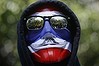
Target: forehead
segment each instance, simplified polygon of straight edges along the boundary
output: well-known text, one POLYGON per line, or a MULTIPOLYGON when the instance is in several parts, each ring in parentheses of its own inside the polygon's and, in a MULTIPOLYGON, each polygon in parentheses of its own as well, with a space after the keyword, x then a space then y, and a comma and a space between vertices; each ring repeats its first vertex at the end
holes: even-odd
POLYGON ((37 12, 31 15, 34 16, 50 16, 59 15, 63 15, 58 11, 44 11, 40 12, 37 12))

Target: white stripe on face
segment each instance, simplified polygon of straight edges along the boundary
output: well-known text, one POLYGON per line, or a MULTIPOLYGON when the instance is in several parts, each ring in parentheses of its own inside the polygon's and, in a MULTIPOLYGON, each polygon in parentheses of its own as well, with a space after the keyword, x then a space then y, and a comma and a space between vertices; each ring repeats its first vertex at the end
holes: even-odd
POLYGON ((58 15, 62 15, 60 12, 56 11, 45 11, 41 12, 37 12, 31 15, 34 16, 49 16, 58 15))
POLYGON ((70 51, 71 53, 71 46, 70 42, 67 41, 59 38, 53 38, 55 42, 58 42, 56 43, 52 42, 54 41, 50 41, 50 44, 49 41, 48 41, 44 39, 40 39, 37 41, 33 43, 29 46, 28 45, 29 50, 33 53, 39 50, 48 48, 52 48, 53 47, 66 49, 70 51))

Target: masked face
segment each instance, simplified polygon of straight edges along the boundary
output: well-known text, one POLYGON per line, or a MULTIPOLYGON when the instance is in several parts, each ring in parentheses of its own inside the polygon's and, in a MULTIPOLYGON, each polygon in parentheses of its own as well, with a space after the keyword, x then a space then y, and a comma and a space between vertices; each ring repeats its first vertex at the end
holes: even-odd
POLYGON ((33 56, 33 59, 38 62, 42 63, 46 63, 47 64, 59 62, 63 60, 68 58, 70 56, 71 50, 71 45, 70 32, 67 28, 67 24, 68 24, 66 16, 64 16, 60 13, 57 11, 43 11, 41 12, 37 12, 31 15, 27 20, 26 24, 28 31, 26 35, 26 41, 28 45, 28 48, 31 52, 33 56))

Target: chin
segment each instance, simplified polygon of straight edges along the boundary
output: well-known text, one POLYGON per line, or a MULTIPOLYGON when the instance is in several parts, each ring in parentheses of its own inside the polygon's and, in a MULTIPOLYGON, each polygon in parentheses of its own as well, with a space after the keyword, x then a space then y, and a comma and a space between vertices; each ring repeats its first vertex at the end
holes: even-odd
POLYGON ((68 50, 63 48, 51 47, 49 48, 47 48, 41 49, 33 53, 32 52, 32 56, 34 60, 35 61, 40 63, 47 64, 58 63, 66 59, 68 59, 69 55, 70 57, 71 52, 68 50))

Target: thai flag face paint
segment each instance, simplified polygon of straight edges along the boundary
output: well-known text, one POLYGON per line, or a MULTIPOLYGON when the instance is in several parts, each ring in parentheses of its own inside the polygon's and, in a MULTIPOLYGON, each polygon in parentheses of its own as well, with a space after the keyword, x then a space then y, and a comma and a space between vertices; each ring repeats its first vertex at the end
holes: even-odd
MULTIPOLYGON (((47 20, 45 20, 44 23, 43 28, 39 30, 28 30, 28 34, 27 32, 26 39, 28 45, 29 43, 29 46, 28 47, 32 54, 34 58, 34 60, 38 62, 47 64, 59 62, 63 60, 68 58, 70 56, 71 50, 71 45, 70 32, 67 28, 63 29, 55 29, 51 27, 53 26, 51 26, 49 21, 47 20)), ((59 15, 63 15, 57 11, 44 11, 42 12, 38 12, 32 15, 33 16, 50 16, 59 15)))
POLYGON ((42 49, 51 48, 61 48, 68 49, 71 53, 71 49, 70 42, 67 41, 56 37, 55 38, 49 39, 45 40, 47 39, 40 39, 33 43, 29 46, 28 47, 32 53, 36 52, 42 49))

